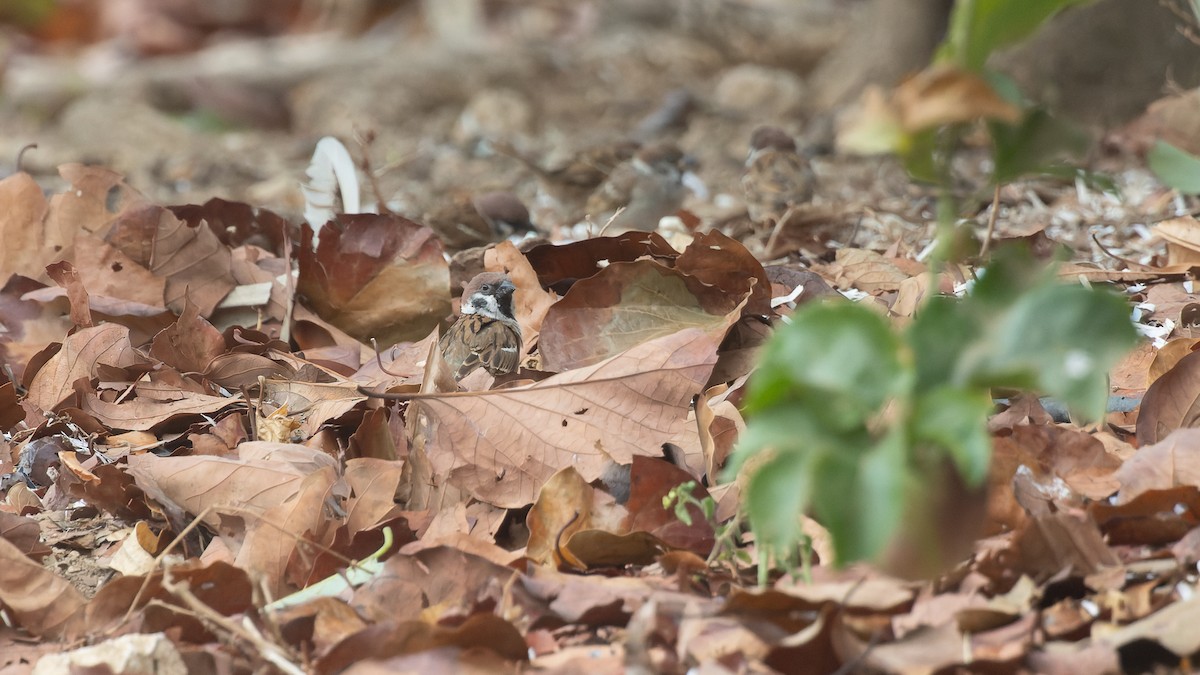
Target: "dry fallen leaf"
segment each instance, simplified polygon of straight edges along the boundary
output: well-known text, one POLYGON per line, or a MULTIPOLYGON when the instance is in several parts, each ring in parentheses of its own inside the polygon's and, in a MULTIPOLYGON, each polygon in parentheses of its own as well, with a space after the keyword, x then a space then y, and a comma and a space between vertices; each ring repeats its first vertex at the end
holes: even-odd
POLYGON ((716 350, 725 330, 707 331, 691 328, 643 343, 595 365, 572 370, 528 386, 455 395, 444 395, 413 402, 427 417, 427 426, 422 430, 435 474, 468 491, 475 499, 513 509, 533 502, 539 487, 558 470, 572 465, 588 481, 598 478, 609 461, 627 465, 635 455, 660 455, 662 443, 674 436, 685 422, 693 397, 701 391, 716 360, 716 350))
POLYGON ((374 337, 382 344, 423 338, 449 312, 449 270, 439 241, 432 231, 410 220, 394 215, 341 215, 322 228, 318 250, 312 251, 311 229, 305 228, 299 256, 298 291, 321 317, 360 340, 374 337))

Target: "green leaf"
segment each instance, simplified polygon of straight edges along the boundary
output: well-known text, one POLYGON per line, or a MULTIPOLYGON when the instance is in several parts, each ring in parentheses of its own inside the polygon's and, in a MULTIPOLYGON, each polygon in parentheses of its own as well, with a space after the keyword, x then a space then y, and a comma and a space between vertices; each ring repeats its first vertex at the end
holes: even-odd
POLYGON ((1150 168, 1165 184, 1187 194, 1200 194, 1200 158, 1176 147, 1162 140, 1158 140, 1147 155, 1147 161, 1150 168))
POLYGON ((780 452, 771 457, 758 467, 748 482, 744 498, 748 516, 757 539, 763 544, 784 555, 799 543, 802 535, 800 516, 806 511, 810 502, 813 473, 809 470, 815 456, 792 452, 780 452))
POLYGON ((976 71, 982 69, 991 53, 997 48, 1014 43, 1030 35, 1046 20, 1064 8, 1090 0, 1038 0, 1034 1, 994 0, 958 0, 952 10, 946 39, 938 52, 938 59, 951 62, 976 71))
POLYGON ((997 183, 1006 183, 1028 174, 1073 174, 1076 169, 1053 164, 1057 160, 1082 153, 1087 148, 1088 138, 1081 128, 1068 122, 1053 117, 1043 109, 1029 110, 1018 124, 1012 125, 996 121, 988 122, 993 141, 995 166, 992 180, 997 183))
POLYGON ((750 384, 746 405, 751 413, 785 402, 803 410, 829 429, 846 431, 856 429, 887 400, 907 385, 907 370, 900 364, 900 342, 883 317, 863 307, 845 302, 807 306, 792 315, 792 323, 778 329, 766 346, 763 359, 750 384))
POLYGON ((899 526, 905 510, 905 491, 909 478, 906 458, 908 451, 902 431, 897 427, 879 442, 856 452, 827 453, 813 467, 814 480, 812 484, 814 513, 830 533, 837 564, 877 557, 899 526))
POLYGON ((987 476, 992 449, 991 438, 985 420, 994 407, 991 397, 985 389, 943 386, 918 397, 913 415, 913 436, 916 441, 930 443, 947 451, 968 484, 974 486, 980 484, 987 476))
POLYGON ((938 143, 938 129, 927 129, 906 136, 906 143, 899 153, 906 170, 913 179, 930 183, 940 183, 943 178, 939 170, 938 143))
POLYGON ((1038 390, 1062 399, 1072 411, 1092 420, 1102 418, 1108 401, 1107 372, 1136 342, 1136 334, 1129 317, 1129 309, 1125 301, 1114 293, 1072 285, 1049 283, 1025 292, 998 321, 985 340, 969 349, 962 363, 964 378, 980 386, 1005 386, 1038 390))
POLYGON ((916 379, 914 387, 915 392, 928 391, 948 381, 956 374, 962 353, 980 336, 982 327, 967 307, 964 311, 963 303, 954 298, 938 296, 930 299, 917 314, 907 330, 907 341, 911 345, 914 357, 916 379))

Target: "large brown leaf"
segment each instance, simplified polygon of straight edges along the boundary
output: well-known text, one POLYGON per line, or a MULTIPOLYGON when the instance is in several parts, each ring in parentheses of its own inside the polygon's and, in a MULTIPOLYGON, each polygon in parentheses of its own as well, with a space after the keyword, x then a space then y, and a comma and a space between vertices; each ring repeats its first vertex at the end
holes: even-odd
POLYGON ((239 445, 237 458, 206 456, 159 457, 151 454, 132 455, 128 458, 129 470, 139 486, 151 497, 163 503, 176 505, 188 513, 196 515, 211 507, 215 510, 205 517, 205 521, 214 527, 222 523, 218 513, 230 513, 245 517, 249 514, 261 514, 294 498, 299 493, 305 477, 322 467, 331 466, 334 460, 323 453, 304 446, 278 443, 250 442, 239 445))
POLYGON ((563 373, 529 386, 466 394, 437 396, 413 403, 423 412, 426 449, 436 476, 448 476, 451 482, 485 503, 512 508, 532 503, 540 486, 559 469, 572 465, 587 482, 598 478, 609 461, 627 465, 635 455, 659 456, 662 444, 678 433, 686 422, 692 398, 701 391, 716 360, 716 348, 740 308, 726 317, 726 325, 716 331, 691 328, 646 342, 598 364, 563 373))
POLYGON ((16 624, 35 635, 55 635, 61 632, 65 624, 84 604, 84 599, 67 580, 63 579, 41 565, 32 561, 16 546, 5 538, 0 538, 0 602, 15 620, 16 624))
MULTIPOLYGON (((562 299, 549 308, 542 326, 541 352, 544 369, 557 372, 594 364, 645 342, 691 328, 710 330, 725 322, 728 305, 718 312, 709 308, 729 300, 718 288, 704 284, 697 278, 649 260, 612 264, 593 276, 576 282, 562 299)), ((749 289, 748 284, 736 301, 741 300, 749 289)))

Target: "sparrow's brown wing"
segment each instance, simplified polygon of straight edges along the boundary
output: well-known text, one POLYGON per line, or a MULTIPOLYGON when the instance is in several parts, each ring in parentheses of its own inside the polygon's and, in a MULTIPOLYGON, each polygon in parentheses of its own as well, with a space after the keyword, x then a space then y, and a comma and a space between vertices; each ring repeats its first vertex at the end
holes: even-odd
POLYGON ((484 367, 492 376, 513 372, 518 368, 522 343, 519 331, 511 325, 475 314, 468 314, 460 317, 439 341, 439 346, 456 379, 461 380, 477 368, 484 367))
POLYGON ((629 204, 639 180, 639 173, 631 163, 624 163, 614 169, 605 182, 591 194, 587 202, 586 209, 588 214, 595 217, 611 213, 617 209, 629 204))
POLYGON ((807 160, 797 153, 785 151, 765 151, 755 158, 745 170, 742 181, 749 215, 754 222, 763 222, 769 220, 778 220, 790 206, 804 203, 811 199, 815 178, 807 160))

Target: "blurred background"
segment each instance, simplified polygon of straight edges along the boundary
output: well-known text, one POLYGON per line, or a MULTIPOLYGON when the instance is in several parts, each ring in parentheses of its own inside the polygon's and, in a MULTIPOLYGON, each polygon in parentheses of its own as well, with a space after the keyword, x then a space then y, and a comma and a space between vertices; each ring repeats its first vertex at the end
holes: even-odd
MULTIPOLYGON (((459 191, 511 190, 526 201, 533 199, 533 175, 512 153, 552 167, 586 146, 622 139, 675 141, 694 158, 711 193, 687 205, 705 223, 722 224, 740 207, 738 183, 751 130, 762 123, 778 124, 797 137, 824 182, 816 201, 903 212, 913 188, 886 160, 842 158, 833 150, 839 115, 872 83, 890 85, 926 64, 945 30, 950 0, 24 0, 0 1, 0 175, 14 171, 21 148, 36 143, 20 163, 47 186, 63 162, 108 164, 125 174, 132 185, 159 203, 196 203, 215 196, 272 208, 292 218, 304 209, 298 184, 318 138, 335 134, 358 156, 367 154, 380 194, 401 213, 420 215, 459 191)), ((1070 8, 1026 41, 995 56, 991 63, 1017 81, 1023 92, 1111 141, 1097 150, 1137 158, 1144 145, 1128 128, 1156 98, 1195 86, 1200 76, 1200 50, 1193 41, 1195 21, 1183 1, 1105 0, 1070 8)))

